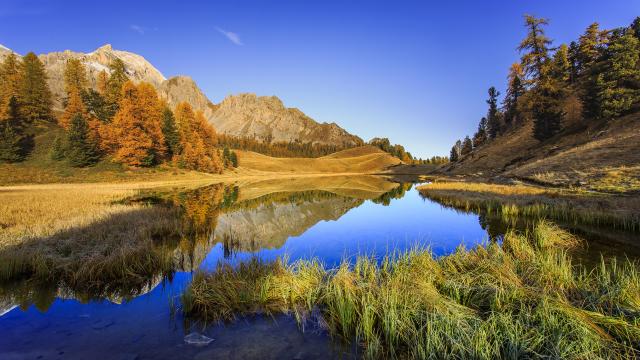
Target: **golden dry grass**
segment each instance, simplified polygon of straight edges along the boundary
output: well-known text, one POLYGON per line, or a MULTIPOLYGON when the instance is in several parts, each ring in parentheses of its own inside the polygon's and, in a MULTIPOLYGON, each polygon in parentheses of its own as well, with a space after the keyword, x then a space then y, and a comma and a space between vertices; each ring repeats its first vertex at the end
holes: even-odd
POLYGON ((635 113, 621 118, 605 122, 584 122, 567 129, 567 133, 542 143, 532 138, 530 124, 509 131, 492 142, 476 150, 458 162, 444 166, 442 170, 454 175, 477 175, 485 178, 497 175, 534 180, 554 186, 579 187, 596 190, 619 193, 640 191, 640 113, 635 113))
POLYGON ((65 184, 30 185, 0 187, 0 246, 13 245, 32 239, 52 236, 57 233, 87 226, 116 215, 141 210, 141 205, 117 203, 118 201, 137 194, 140 190, 154 188, 194 188, 209 183, 209 179, 193 179, 178 181, 160 181, 125 183, 65 184))
POLYGON ((611 195, 561 189, 544 188, 519 184, 515 185, 503 185, 471 182, 438 181, 417 187, 422 195, 445 205, 466 210, 497 212, 502 215, 515 216, 549 217, 559 220, 596 225, 611 226, 634 231, 640 230, 640 199, 636 197, 611 195))

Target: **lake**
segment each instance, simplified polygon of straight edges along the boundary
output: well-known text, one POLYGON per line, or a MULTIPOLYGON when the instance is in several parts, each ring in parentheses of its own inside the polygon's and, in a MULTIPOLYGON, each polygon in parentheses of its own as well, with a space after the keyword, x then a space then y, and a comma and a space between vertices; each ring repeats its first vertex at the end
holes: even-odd
MULTIPOLYGON (((183 317, 180 312, 179 296, 188 285, 194 271, 214 270, 221 261, 235 264, 256 257, 267 260, 283 257, 289 261, 318 258, 327 268, 360 255, 369 255, 379 259, 413 248, 428 248, 439 256, 451 253, 459 246, 471 247, 491 241, 498 241, 508 227, 498 219, 450 208, 421 196, 411 183, 398 183, 375 177, 329 177, 321 179, 300 178, 252 181, 234 184, 216 184, 192 191, 170 192, 144 192, 126 201, 180 208, 181 220, 190 230, 178 239, 155 239, 171 261, 171 270, 147 275, 144 285, 128 292, 107 286, 97 293, 76 291, 53 279, 48 282, 20 279, 0 286, 0 359, 154 359, 158 358, 189 359, 269 358, 278 359, 352 358, 358 355, 354 346, 334 341, 321 329, 310 326, 301 331, 295 320, 287 316, 242 318, 226 324, 207 324, 183 317), (188 343, 184 337, 191 333, 201 334, 212 340, 208 345, 188 343)), ((588 241, 589 248, 575 255, 587 263, 600 255, 638 257, 637 235, 594 228, 572 226, 571 230, 588 241)), ((524 221, 514 226, 527 228, 524 221)))

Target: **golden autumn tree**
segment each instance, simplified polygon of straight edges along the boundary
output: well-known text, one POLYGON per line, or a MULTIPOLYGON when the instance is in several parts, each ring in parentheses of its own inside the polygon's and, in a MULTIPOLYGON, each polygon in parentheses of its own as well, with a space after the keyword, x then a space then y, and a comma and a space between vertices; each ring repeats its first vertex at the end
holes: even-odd
POLYGON ((69 59, 66 64, 64 72, 64 85, 65 91, 68 97, 74 91, 78 91, 80 92, 87 88, 88 84, 85 67, 79 59, 69 59))
POLYGON ((47 83, 48 78, 43 64, 39 58, 32 51, 23 57, 21 66, 22 74, 19 100, 20 104, 21 115, 31 124, 37 121, 48 121, 53 119, 52 112, 52 95, 47 83))
POLYGON ((151 166, 161 161, 165 154, 166 148, 162 130, 163 107, 153 86, 147 83, 136 85, 128 80, 122 87, 118 109, 111 123, 107 125, 102 133, 103 143, 103 148, 114 155, 114 160, 132 166, 151 166))
POLYGON ((0 118, 8 117, 8 110, 10 99, 13 98, 18 99, 20 95, 20 91, 22 80, 22 73, 15 53, 9 53, 0 65, 0 118))
POLYGON ((182 102, 176 107, 175 114, 178 131, 180 136, 181 150, 179 153, 174 155, 174 161, 181 167, 205 172, 220 173, 223 169, 223 163, 219 151, 216 147, 217 141, 215 130, 206 120, 201 112, 194 112, 191 106, 187 102, 182 102))
POLYGON ((63 128, 68 129, 72 119, 75 115, 79 114, 86 118, 87 118, 87 112, 81 96, 80 90, 76 88, 71 88, 68 94, 67 104, 65 108, 64 113, 58 118, 58 122, 63 128))

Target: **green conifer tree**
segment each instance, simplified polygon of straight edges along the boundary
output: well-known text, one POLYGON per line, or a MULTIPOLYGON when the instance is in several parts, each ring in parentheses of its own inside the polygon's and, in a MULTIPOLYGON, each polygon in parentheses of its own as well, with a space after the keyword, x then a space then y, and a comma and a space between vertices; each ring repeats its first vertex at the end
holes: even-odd
POLYGON ((180 153, 180 137, 173 113, 170 108, 165 108, 163 112, 163 116, 162 131, 165 141, 167 148, 167 157, 170 158, 175 154, 180 153))
POLYGON ((25 131, 17 100, 14 95, 9 101, 6 118, 0 120, 0 161, 8 162, 12 163, 24 160, 30 149, 31 145, 31 138, 25 135, 25 131))
POLYGON ((64 159, 65 157, 65 150, 64 141, 62 137, 58 136, 54 139, 51 150, 50 155, 51 159, 54 160, 59 161, 64 159))
POLYGON ((111 72, 106 85, 106 91, 104 95, 106 103, 106 110, 109 120, 113 118, 118 109, 119 103, 122 96, 122 86, 129 80, 126 71, 124 62, 121 59, 117 58, 109 65, 111 72))
POLYGON ((597 117, 602 118, 612 118, 621 116, 629 112, 637 106, 640 102, 640 41, 633 35, 631 31, 627 31, 622 35, 614 38, 607 50, 607 58, 603 72, 597 75, 596 82, 597 95, 595 100, 597 104, 597 117))
POLYGON ((96 146, 90 139, 88 135, 88 126, 86 121, 81 114, 76 114, 71 121, 70 127, 67 133, 66 146, 66 150, 65 154, 72 166, 81 167, 88 166, 96 163, 99 159, 99 154, 96 146))
POLYGON ((462 155, 466 155, 470 153, 473 149, 473 145, 471 139, 468 137, 470 136, 466 136, 462 144, 461 153, 462 155))
POLYGON ((487 115, 487 135, 489 139, 493 139, 498 136, 501 130, 501 115, 498 109, 498 97, 500 94, 494 87, 490 87, 488 91, 489 99, 486 101, 489 106, 489 109, 487 115))

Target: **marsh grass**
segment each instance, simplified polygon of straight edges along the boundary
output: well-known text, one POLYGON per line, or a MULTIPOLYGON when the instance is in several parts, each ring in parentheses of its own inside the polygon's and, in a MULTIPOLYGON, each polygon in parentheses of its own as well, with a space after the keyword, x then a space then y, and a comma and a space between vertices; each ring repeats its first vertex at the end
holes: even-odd
POLYGON ((552 219, 575 225, 581 224, 610 227, 630 231, 640 231, 640 202, 637 198, 564 191, 541 188, 523 185, 502 185, 479 183, 455 182, 436 182, 418 187, 420 194, 445 206, 468 212, 487 213, 500 216, 507 223, 515 221, 519 218, 527 218, 535 220, 552 219))
POLYGON ((580 245, 572 235, 547 222, 542 222, 526 233, 507 232, 501 244, 494 242, 468 250, 461 247, 449 255, 437 258, 428 250, 418 249, 382 259, 359 257, 352 263, 346 261, 334 269, 327 269, 317 261, 298 261, 291 264, 283 260, 268 262, 255 259, 234 267, 220 263, 215 271, 196 273, 191 284, 182 296, 183 310, 188 317, 214 321, 232 320, 243 315, 287 313, 296 317, 302 326, 312 320, 326 328, 335 338, 359 343, 365 358, 521 358, 616 359, 633 358, 640 355, 640 279, 639 264, 626 261, 622 263, 602 261, 600 266, 592 270, 573 264, 566 250, 580 245))
POLYGON ((169 202, 155 203, 125 200, 139 197, 141 189, 190 188, 198 182, 161 182, 153 183, 58 185, 37 185, 0 188, 0 215, 4 226, 0 230, 0 285, 7 289, 24 287, 35 291, 14 291, 9 293, 21 295, 23 303, 35 302, 36 293, 51 293, 49 284, 54 284, 55 296, 73 293, 73 297, 81 299, 106 298, 116 301, 146 292, 164 276, 173 273, 175 266, 175 252, 184 237, 190 238, 189 222, 184 220, 185 214, 184 207, 169 202))

